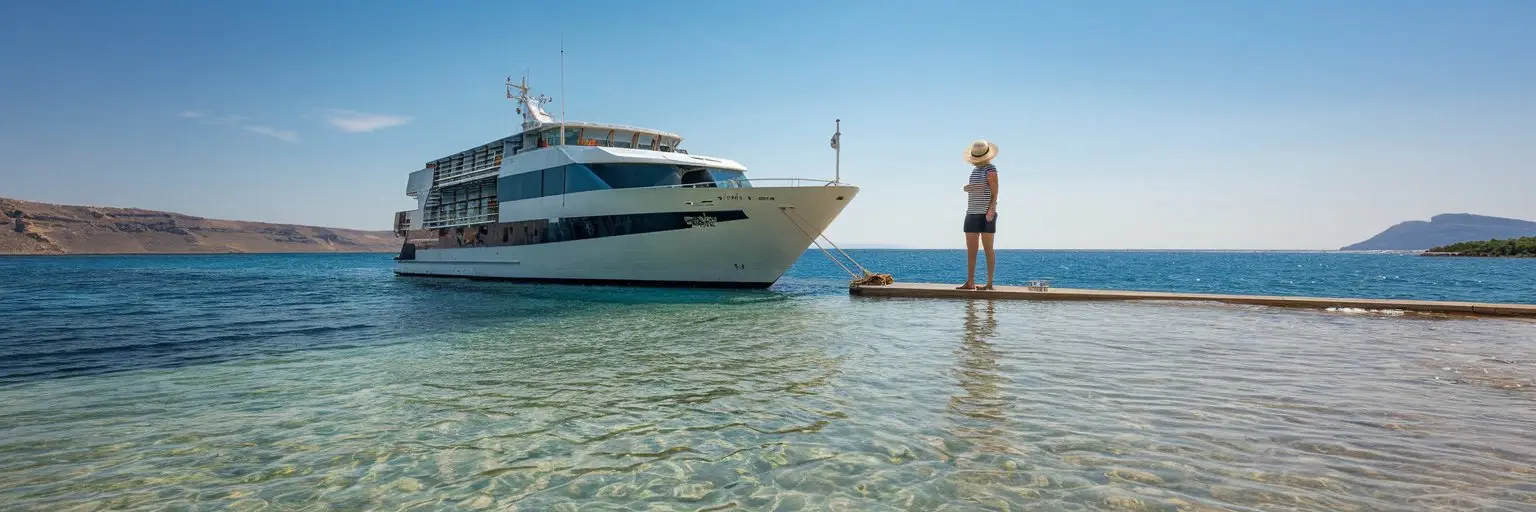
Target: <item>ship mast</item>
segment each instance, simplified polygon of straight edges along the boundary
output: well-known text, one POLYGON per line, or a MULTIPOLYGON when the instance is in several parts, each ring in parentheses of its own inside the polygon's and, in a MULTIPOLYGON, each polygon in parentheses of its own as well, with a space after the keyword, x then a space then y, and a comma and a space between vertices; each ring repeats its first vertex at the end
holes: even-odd
POLYGON ((522 128, 525 130, 553 122, 549 115, 543 111, 539 104, 552 101, 549 97, 542 95, 535 97, 529 96, 530 88, 527 83, 525 75, 520 83, 514 83, 509 76, 506 82, 506 98, 519 102, 520 106, 516 111, 523 116, 522 128), (517 95, 512 94, 515 89, 517 95))

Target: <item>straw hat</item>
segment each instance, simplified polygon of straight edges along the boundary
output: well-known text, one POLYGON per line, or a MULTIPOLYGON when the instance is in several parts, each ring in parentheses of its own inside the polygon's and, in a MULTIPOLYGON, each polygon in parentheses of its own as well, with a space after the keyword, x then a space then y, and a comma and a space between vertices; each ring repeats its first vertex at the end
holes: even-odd
POLYGON ((966 161, 972 164, 979 164, 993 159, 998 154, 998 149, 996 145, 983 139, 978 139, 970 145, 965 154, 966 161))

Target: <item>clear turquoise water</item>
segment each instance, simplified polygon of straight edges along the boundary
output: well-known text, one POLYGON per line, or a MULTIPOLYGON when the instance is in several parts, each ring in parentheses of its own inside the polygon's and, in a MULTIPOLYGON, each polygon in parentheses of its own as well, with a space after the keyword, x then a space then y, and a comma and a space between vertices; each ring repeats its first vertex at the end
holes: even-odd
MULTIPOLYGON (((1536 510, 1536 322, 1373 315, 1215 305, 888 300, 848 297, 834 267, 810 253, 780 284, 765 292, 547 286, 393 277, 387 255, 0 258, 0 507, 6 510, 117 509, 354 510, 748 509, 1491 510, 1536 510)), ((1341 254, 1013 252, 1003 256, 1004 283, 1051 276, 1059 286, 1536 302, 1536 261, 1341 254)), ((956 280, 958 251, 860 251, 859 261, 905 280, 956 280)))

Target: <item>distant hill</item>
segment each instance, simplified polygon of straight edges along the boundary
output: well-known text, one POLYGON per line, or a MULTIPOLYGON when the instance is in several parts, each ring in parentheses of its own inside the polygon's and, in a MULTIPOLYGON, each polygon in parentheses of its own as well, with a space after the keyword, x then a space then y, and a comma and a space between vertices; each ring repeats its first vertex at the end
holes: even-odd
POLYGON ((1491 257, 1536 257, 1536 237, 1525 237, 1516 239, 1473 241, 1463 242, 1431 248, 1423 255, 1438 256, 1468 256, 1491 257))
POLYGON ((358 252, 391 252, 398 249, 399 242, 390 231, 367 231, 267 223, 209 219, 175 213, 139 209, 59 205, 0 198, 0 254, 160 254, 185 253, 358 252))
POLYGON ((1344 247, 1340 250, 1425 250, 1435 247, 1461 242, 1536 236, 1536 222, 1469 214, 1441 214, 1432 217, 1430 221, 1409 221, 1395 225, 1365 241, 1344 247))

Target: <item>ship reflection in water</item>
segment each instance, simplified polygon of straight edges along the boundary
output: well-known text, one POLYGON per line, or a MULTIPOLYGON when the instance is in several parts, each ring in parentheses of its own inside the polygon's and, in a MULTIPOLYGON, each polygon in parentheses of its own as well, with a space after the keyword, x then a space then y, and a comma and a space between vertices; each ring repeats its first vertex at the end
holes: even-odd
POLYGON ((1204 305, 932 301, 851 298, 828 284, 792 276, 769 292, 542 286, 460 280, 393 278, 388 255, 0 260, 0 308, 14 313, 0 345, 0 501, 6 510, 125 509, 385 509, 540 510, 634 508, 695 509, 1021 509, 1233 510, 1533 509, 1536 477, 1536 399, 1530 387, 1536 356, 1536 323, 1504 320, 1442 320, 1204 305))

